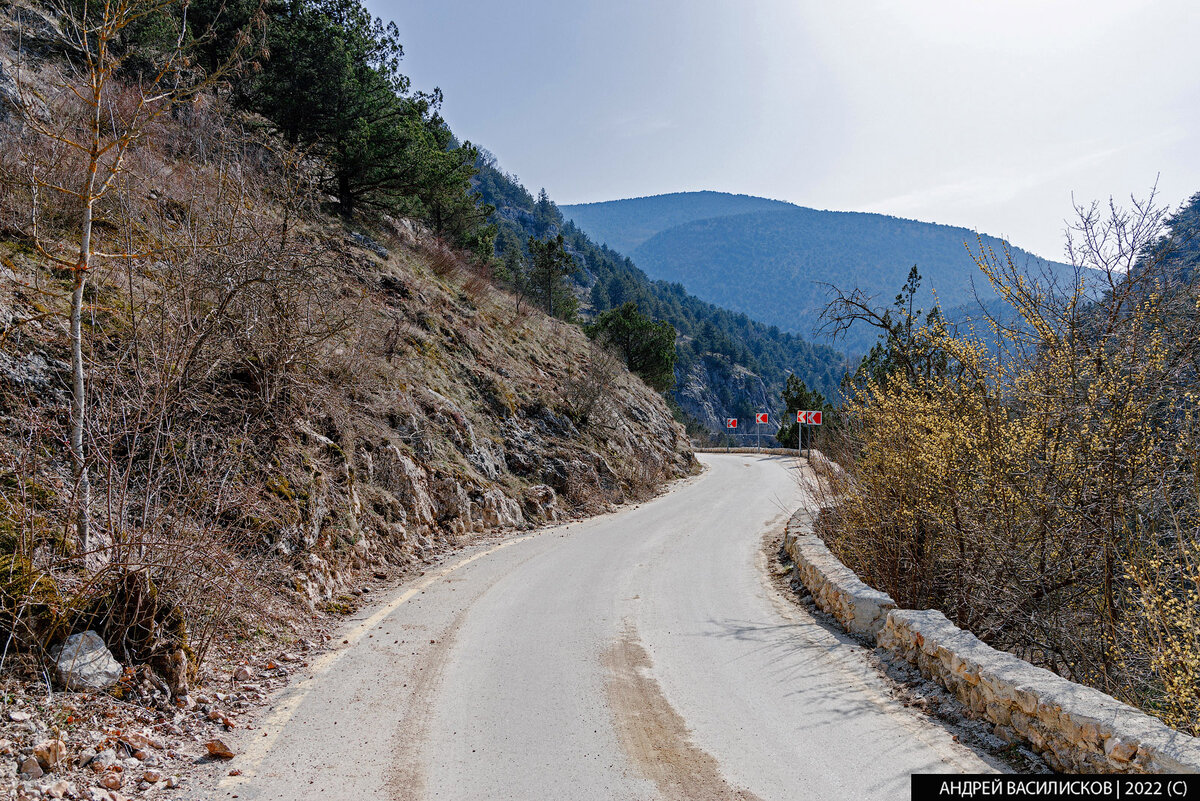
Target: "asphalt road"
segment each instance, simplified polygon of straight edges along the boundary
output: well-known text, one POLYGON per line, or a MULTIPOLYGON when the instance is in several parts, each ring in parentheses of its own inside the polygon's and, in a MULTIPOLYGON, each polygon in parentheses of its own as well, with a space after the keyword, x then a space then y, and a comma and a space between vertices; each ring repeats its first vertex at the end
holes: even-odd
POLYGON ((348 644, 313 663, 313 675, 292 685, 257 725, 234 740, 236 777, 214 777, 210 798, 271 799, 522 799, 688 799, 907 799, 909 773, 921 771, 989 771, 990 766, 929 720, 893 700, 859 648, 781 597, 766 578, 761 539, 803 500, 796 459, 750 455, 701 455, 709 469, 651 503, 475 549, 451 560, 346 627, 348 644))

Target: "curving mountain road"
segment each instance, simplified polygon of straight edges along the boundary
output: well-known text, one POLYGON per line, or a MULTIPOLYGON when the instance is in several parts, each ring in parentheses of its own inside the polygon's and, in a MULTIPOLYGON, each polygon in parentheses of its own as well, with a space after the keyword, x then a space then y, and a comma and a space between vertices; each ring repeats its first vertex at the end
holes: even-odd
POLYGON ((709 469, 649 504, 468 551, 397 595, 342 636, 351 643, 313 663, 313 675, 286 690, 271 711, 235 745, 237 777, 215 777, 208 798, 285 799, 611 799, 887 799, 907 797, 911 771, 989 771, 990 766, 940 728, 889 698, 884 684, 854 645, 815 622, 803 609, 781 599, 764 577, 760 539, 803 500, 796 459, 752 455, 701 455, 709 469))

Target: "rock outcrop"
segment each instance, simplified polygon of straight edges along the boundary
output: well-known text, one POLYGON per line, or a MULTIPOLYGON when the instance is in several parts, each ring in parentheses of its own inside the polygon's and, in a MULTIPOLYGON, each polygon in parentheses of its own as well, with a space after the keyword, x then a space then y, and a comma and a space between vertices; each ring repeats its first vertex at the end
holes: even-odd
MULTIPOLYGON (((734 403, 760 410, 776 408, 761 377, 739 365, 731 365, 725 359, 713 356, 695 363, 686 375, 679 377, 675 396, 682 409, 712 431, 726 433, 724 422, 726 418, 737 416, 733 409, 734 403)), ((759 432, 773 443, 776 426, 759 432)), ((757 432, 750 430, 731 433, 752 436, 757 432)))
POLYGON ((442 278, 425 271, 429 238, 410 222, 391 221, 394 229, 371 238, 349 235, 344 242, 368 258, 356 268, 374 286, 370 302, 358 312, 362 328, 391 331, 377 349, 360 351, 355 375, 304 418, 296 420, 277 472, 266 480, 285 525, 262 531, 268 547, 286 556, 302 556, 297 587, 312 604, 335 596, 343 569, 426 558, 447 545, 486 530, 521 529, 645 496, 664 480, 686 474, 695 467, 688 440, 661 397, 623 369, 598 391, 600 400, 587 414, 579 413, 573 392, 588 379, 593 347, 579 328, 526 310, 517 315, 511 300, 492 287, 474 296, 460 288, 461 273, 442 278))

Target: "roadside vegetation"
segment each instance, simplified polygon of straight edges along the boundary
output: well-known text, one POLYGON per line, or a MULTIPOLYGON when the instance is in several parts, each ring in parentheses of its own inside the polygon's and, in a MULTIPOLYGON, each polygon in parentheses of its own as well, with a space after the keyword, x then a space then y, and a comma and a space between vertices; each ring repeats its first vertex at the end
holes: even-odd
POLYGON ((1200 253, 1200 194, 1170 215, 1151 202, 1081 208, 1069 239, 1069 254, 1080 276, 1064 285, 1026 272, 1009 254, 980 245, 973 260, 1011 310, 985 330, 952 330, 937 312, 914 309, 918 272, 889 309, 876 308, 859 294, 841 295, 826 313, 833 327, 864 320, 882 331, 879 344, 846 384, 848 397, 837 430, 826 432, 823 445, 847 472, 826 477, 829 509, 819 527, 831 550, 870 584, 889 592, 902 607, 938 609, 988 643, 1144 709, 1183 731, 1200 734, 1200 379, 1200 288, 1196 268, 1200 253), (1099 271, 1103 286, 1092 292, 1086 270, 1099 271))
POLYGON ((0 671, 54 683, 52 648, 70 634, 95 630, 118 661, 150 675, 147 699, 167 707, 189 694, 214 643, 246 632, 286 631, 289 620, 349 609, 345 590, 359 576, 424 563, 482 530, 522 528, 644 497, 693 466, 687 442, 659 394, 628 372, 605 338, 593 342, 572 319, 571 255, 550 235, 527 242, 536 256, 521 286, 497 277, 492 211, 471 188, 478 151, 455 139, 437 112, 439 96, 414 92, 400 71, 398 36, 353 0, 305 0, 285 6, 164 0, 121 0, 110 4, 5 6, 0 49, 0 454, 0 671))

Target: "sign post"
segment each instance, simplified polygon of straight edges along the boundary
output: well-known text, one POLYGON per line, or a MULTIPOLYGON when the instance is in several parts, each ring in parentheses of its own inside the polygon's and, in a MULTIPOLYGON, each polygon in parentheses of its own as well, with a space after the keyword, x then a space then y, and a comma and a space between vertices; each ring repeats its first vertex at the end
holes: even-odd
MULTIPOLYGON (((797 411, 798 433, 798 448, 802 457, 804 456, 803 441, 803 429, 804 425, 816 426, 822 424, 822 411, 818 410, 807 410, 805 411, 797 411)), ((811 452, 811 441, 809 450, 811 452)))
POLYGON ((737 418, 725 418, 725 426, 727 431, 732 430, 736 430, 738 422, 737 418))
POLYGON ((758 447, 760 454, 762 449, 761 436, 761 426, 768 423, 768 413, 764 412, 756 413, 756 436, 758 444, 758 447))

